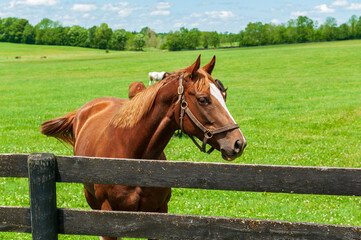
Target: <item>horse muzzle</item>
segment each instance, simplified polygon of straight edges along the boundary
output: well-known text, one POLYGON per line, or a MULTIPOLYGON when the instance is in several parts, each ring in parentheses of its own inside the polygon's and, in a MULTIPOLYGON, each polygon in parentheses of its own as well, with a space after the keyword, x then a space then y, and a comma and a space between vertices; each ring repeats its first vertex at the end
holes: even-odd
POLYGON ((221 148, 220 150, 222 155, 222 157, 224 160, 231 161, 242 155, 245 148, 246 148, 247 144, 247 143, 246 139, 242 136, 242 138, 238 139, 235 141, 233 146, 221 148))

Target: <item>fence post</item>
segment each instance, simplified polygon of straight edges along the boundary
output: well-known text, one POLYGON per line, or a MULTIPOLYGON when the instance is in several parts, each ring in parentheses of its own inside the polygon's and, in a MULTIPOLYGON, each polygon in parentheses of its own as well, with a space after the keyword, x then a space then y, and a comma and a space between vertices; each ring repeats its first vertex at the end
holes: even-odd
POLYGON ((28 166, 30 201, 31 223, 32 234, 33 240, 58 240, 57 210, 56 199, 56 183, 55 174, 56 160, 54 154, 44 153, 35 153, 28 156, 28 166))

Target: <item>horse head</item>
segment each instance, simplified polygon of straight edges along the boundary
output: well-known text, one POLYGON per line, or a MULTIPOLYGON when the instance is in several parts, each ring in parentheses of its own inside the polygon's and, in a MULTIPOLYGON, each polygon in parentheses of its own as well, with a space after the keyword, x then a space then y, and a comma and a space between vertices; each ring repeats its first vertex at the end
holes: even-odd
POLYGON ((223 159, 230 161, 240 156, 247 144, 246 140, 238 126, 226 106, 224 95, 217 85, 211 74, 215 65, 215 55, 205 67, 200 68, 200 54, 196 61, 190 66, 182 70, 179 79, 178 95, 179 109, 179 128, 187 134, 196 137, 202 141, 202 147, 191 137, 201 151, 206 152, 206 144, 210 144, 212 148, 208 153, 212 151, 213 148, 219 150, 222 154, 223 159))

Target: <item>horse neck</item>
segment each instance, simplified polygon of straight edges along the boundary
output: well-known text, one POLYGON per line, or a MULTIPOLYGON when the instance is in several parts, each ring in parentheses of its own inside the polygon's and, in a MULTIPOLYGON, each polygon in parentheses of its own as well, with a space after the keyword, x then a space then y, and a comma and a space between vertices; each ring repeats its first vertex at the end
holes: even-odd
POLYGON ((177 99, 177 91, 176 89, 177 85, 173 82, 168 83, 161 88, 155 100, 152 110, 137 125, 137 127, 144 131, 144 128, 147 128, 147 132, 143 139, 143 147, 147 146, 144 151, 141 158, 144 159, 157 159, 161 154, 173 135, 174 131, 178 129, 178 126, 175 119, 175 103, 177 99))

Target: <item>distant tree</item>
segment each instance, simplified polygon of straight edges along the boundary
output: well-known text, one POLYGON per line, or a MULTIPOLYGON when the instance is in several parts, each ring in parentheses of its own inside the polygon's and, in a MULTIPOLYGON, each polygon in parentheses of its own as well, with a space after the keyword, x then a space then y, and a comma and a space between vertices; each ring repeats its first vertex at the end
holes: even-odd
POLYGON ((220 39, 218 33, 216 31, 210 32, 209 38, 210 37, 209 41, 210 45, 211 45, 215 48, 219 47, 220 43, 220 39))
POLYGON ((350 33, 349 35, 351 39, 353 39, 357 37, 357 26, 358 20, 357 22, 357 17, 358 16, 354 15, 349 19, 348 24, 350 33))
POLYGON ((88 32, 86 29, 77 25, 73 25, 69 30, 67 34, 69 46, 76 46, 85 47, 86 45, 87 38, 88 32))
POLYGON ((283 25, 279 25, 275 26, 275 29, 273 39, 273 43, 276 44, 282 44, 286 42, 286 30, 287 32, 285 25, 281 24, 283 25))
POLYGON ((87 30, 87 34, 86 47, 96 48, 96 45, 94 40, 95 38, 95 32, 97 28, 98 27, 94 26, 92 27, 87 30))
POLYGON ((274 26, 270 24, 263 24, 261 28, 261 35, 260 44, 263 45, 270 44, 274 44, 274 26))
POLYGON ((28 20, 24 19, 15 19, 8 29, 8 40, 9 42, 20 43, 23 37, 23 33, 26 25, 28 24, 28 20))
POLYGON ((335 18, 331 17, 327 17, 325 22, 322 26, 322 35, 323 39, 328 41, 335 40, 337 37, 337 22, 335 18))
POLYGON ((134 45, 135 49, 139 51, 144 49, 142 48, 145 46, 145 42, 144 35, 139 33, 140 34, 136 34, 133 41, 134 41, 134 45))
POLYGON ((125 49, 131 50, 135 49, 134 44, 134 39, 136 34, 137 34, 139 33, 126 32, 127 37, 127 41, 126 44, 125 49))
POLYGON ((287 43, 296 43, 298 38, 297 33, 297 24, 296 20, 292 19, 288 21, 287 24, 285 35, 285 39, 287 43))
POLYGON ((153 31, 148 27, 143 27, 139 33, 143 34, 146 38, 146 35, 150 33, 151 32, 153 31))
POLYGON ((170 31, 167 35, 166 43, 168 50, 173 51, 177 51, 182 49, 183 47, 183 41, 182 36, 179 30, 174 32, 170 31))
POLYGON ((201 35, 200 31, 196 28, 189 30, 186 28, 182 27, 180 30, 180 32, 182 36, 182 48, 187 49, 196 49, 200 44, 200 35, 201 35))
POLYGON ((126 45, 126 43, 128 39, 126 31, 123 29, 119 30, 115 30, 113 33, 111 40, 111 48, 117 50, 124 50, 126 45))
POLYGON ((210 32, 202 32, 201 35, 201 45, 202 47, 207 49, 208 48, 210 44, 209 42, 210 36, 210 32))
POLYGON ((36 32, 35 34, 35 29, 32 25, 28 23, 25 27, 24 30, 21 43, 32 44, 36 43, 35 42, 35 38, 36 32))
POLYGON ((224 44, 227 43, 228 43, 228 32, 227 31, 223 33, 219 33, 220 43, 224 44))
POLYGON ((242 35, 242 40, 240 43, 241 46, 254 46, 261 45, 261 41, 262 29, 263 26, 261 22, 251 23, 250 21, 247 26, 245 30, 241 35, 242 35))
POLYGON ((356 29, 356 36, 357 38, 361 38, 361 17, 360 15, 358 22, 357 20, 356 29))
POLYGON ((35 27, 36 35, 35 39, 35 43, 37 44, 54 45, 61 40, 57 39, 59 37, 63 38, 62 37, 59 33, 63 32, 61 30, 62 27, 60 23, 56 21, 53 21, 47 18, 43 18, 35 27))
POLYGON ((311 41, 313 40, 314 30, 314 25, 313 21, 306 16, 299 16, 296 21, 297 37, 297 42, 304 42, 311 41))
MULTIPOLYGON (((61 45, 68 46, 70 45, 68 35, 69 30, 70 32, 70 27, 63 27, 61 26, 56 29, 55 30, 56 41, 55 42, 56 45, 61 45)), ((86 37, 85 40, 86 42, 86 37)), ((83 44, 82 46, 84 46, 83 44)))
POLYGON ((232 47, 234 45, 232 44, 239 42, 240 40, 240 35, 238 34, 233 33, 229 33, 227 38, 227 42, 229 42, 232 47))
POLYGON ((108 45, 112 35, 112 29, 108 27, 109 26, 105 23, 103 23, 99 26, 101 27, 97 27, 94 33, 94 43, 97 48, 101 49, 105 49, 109 47, 108 45))
POLYGON ((156 48, 160 46, 161 38, 162 37, 158 37, 156 33, 151 29, 147 27, 145 28, 143 28, 140 33, 142 33, 145 37, 146 47, 151 47, 156 48))
POLYGON ((8 18, 4 18, 2 21, 2 23, 0 29, 0 41, 7 42, 9 42, 11 37, 10 30, 11 25, 18 19, 16 18, 10 17, 8 18))
POLYGON ((337 39, 340 40, 344 40, 349 39, 351 38, 350 29, 349 25, 345 23, 343 24, 342 24, 338 27, 337 32, 337 39))

